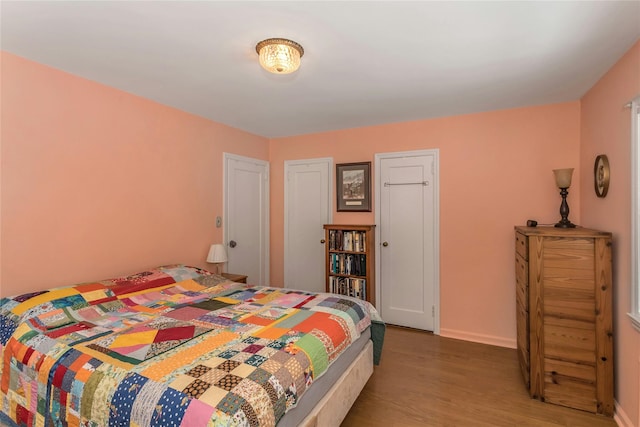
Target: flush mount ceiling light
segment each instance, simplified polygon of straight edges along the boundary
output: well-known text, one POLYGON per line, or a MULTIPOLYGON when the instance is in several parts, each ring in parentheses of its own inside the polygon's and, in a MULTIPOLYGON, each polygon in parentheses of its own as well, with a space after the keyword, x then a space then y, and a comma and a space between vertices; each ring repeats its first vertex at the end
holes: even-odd
POLYGON ((271 38, 259 42, 256 46, 256 51, 259 55, 259 60, 262 67, 268 71, 275 74, 288 74, 296 71, 300 65, 300 59, 304 53, 303 47, 299 44, 291 40, 279 38, 271 38))

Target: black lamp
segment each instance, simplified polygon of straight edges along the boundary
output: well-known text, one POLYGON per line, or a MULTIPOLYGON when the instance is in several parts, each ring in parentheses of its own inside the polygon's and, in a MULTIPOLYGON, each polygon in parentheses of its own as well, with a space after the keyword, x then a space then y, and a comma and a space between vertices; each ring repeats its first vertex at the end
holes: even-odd
POLYGON ((565 169, 557 169, 553 170, 558 188, 561 190, 560 193, 562 198, 562 202, 559 211, 561 216, 561 220, 555 224, 555 227, 560 228, 573 228, 577 227, 568 220, 569 211, 569 207, 566 201, 566 198, 568 194, 568 188, 570 187, 572 178, 573 168, 567 168, 565 169))

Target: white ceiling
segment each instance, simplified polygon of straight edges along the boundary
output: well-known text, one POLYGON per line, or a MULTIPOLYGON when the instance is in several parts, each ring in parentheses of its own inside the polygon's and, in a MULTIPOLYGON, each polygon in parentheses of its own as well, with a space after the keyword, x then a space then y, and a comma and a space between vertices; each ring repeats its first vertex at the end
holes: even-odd
POLYGON ((142 2, 60 1, 28 2, 1 1, 1 49, 32 60, 265 137, 277 137, 567 101, 579 99, 640 37, 640 1, 564 2, 486 2, 314 1, 142 2), (258 41, 272 37, 286 37, 301 43, 305 50, 300 70, 292 75, 271 75, 259 67, 255 46, 258 41))

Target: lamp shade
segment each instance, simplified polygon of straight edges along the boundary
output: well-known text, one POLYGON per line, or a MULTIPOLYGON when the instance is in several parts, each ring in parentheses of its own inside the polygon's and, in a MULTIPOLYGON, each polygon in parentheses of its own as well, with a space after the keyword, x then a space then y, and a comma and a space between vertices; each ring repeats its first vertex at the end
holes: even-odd
POLYGON ((569 188, 571 185, 572 175, 574 168, 567 168, 563 169, 557 169, 553 170, 558 188, 569 188))
POLYGON ((220 244, 212 244, 209 251, 207 258, 207 263, 222 263, 227 262, 227 254, 224 245, 220 244))

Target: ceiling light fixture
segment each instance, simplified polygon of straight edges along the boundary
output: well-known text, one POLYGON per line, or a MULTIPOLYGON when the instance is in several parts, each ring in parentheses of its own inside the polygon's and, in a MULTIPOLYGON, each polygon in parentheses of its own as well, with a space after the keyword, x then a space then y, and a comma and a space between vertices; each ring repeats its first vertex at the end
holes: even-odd
POLYGON ((300 65, 300 59, 304 53, 303 47, 299 44, 291 40, 279 38, 271 38, 259 42, 256 46, 256 51, 259 55, 260 64, 266 70, 275 74, 288 74, 296 71, 300 65))

